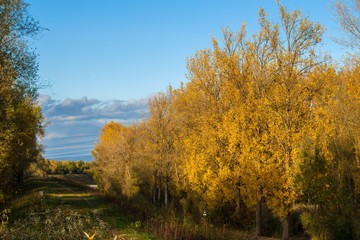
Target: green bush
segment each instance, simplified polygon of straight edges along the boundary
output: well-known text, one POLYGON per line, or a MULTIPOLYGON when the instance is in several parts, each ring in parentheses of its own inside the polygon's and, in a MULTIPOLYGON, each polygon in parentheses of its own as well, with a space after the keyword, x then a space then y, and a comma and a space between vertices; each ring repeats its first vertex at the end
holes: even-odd
POLYGON ((305 231, 311 238, 313 240, 323 240, 328 239, 329 235, 328 230, 325 223, 323 222, 318 210, 316 206, 312 206, 308 207, 307 211, 302 213, 300 216, 301 221, 305 231))
POLYGON ((310 205, 306 207, 306 211, 301 214, 301 221, 306 233, 314 240, 332 239, 337 240, 347 240, 358 239, 357 234, 357 221, 354 216, 350 213, 346 214, 342 212, 331 211, 327 209, 322 209, 321 207, 314 205, 310 205))

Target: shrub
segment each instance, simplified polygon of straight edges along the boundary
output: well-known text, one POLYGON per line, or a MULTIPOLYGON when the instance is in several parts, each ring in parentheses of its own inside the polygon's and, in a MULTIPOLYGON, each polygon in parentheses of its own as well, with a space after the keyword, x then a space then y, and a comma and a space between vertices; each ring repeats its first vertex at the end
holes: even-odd
POLYGON ((301 221, 306 233, 314 240, 323 240, 328 239, 329 235, 328 230, 325 223, 323 222, 320 213, 319 215, 319 211, 316 206, 309 206, 306 212, 303 212, 300 216, 301 221))

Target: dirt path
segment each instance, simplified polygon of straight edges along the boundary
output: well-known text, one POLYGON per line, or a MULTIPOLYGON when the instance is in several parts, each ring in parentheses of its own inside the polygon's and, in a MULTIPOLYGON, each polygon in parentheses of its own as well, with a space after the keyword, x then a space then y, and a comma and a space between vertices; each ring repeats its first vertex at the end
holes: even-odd
MULTIPOLYGON (((70 187, 64 184, 58 183, 58 181, 55 185, 64 190, 68 191, 69 193, 85 202, 88 206, 90 208, 92 207, 90 203, 85 196, 88 196, 92 194, 90 193, 89 193, 84 196, 84 194, 78 191, 74 191, 74 188, 70 188, 70 187)), ((63 195, 65 193, 61 192, 58 192, 59 196, 63 195)), ((52 194, 53 197, 56 194, 52 194)))

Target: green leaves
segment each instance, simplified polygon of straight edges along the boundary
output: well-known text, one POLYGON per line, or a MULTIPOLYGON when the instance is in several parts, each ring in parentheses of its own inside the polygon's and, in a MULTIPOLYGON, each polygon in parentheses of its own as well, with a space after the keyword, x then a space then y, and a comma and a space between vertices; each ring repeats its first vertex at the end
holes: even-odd
POLYGON ((9 197, 14 190, 23 182, 23 173, 30 163, 36 161, 40 155, 41 151, 41 147, 37 144, 37 139, 43 135, 43 118, 36 99, 38 86, 37 80, 37 68, 36 55, 28 45, 28 38, 36 35, 40 30, 39 24, 32 18, 28 12, 28 5, 20 0, 6 0, 0 2, 0 175, 4 177, 0 183, 0 193, 4 193, 5 197, 9 197))

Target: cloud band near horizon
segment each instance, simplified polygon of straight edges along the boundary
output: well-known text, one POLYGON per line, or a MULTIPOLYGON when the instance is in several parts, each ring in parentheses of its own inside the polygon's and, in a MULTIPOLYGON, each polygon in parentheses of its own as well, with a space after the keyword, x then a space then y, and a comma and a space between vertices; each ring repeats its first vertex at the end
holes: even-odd
POLYGON ((62 101, 53 99, 47 95, 41 95, 38 100, 44 116, 49 124, 45 131, 45 136, 43 140, 44 150, 44 157, 48 159, 63 160, 83 160, 88 161, 92 160, 91 152, 98 139, 100 130, 103 125, 110 121, 120 122, 125 125, 130 125, 148 117, 149 113, 148 104, 148 98, 127 101, 117 100, 104 101, 96 99, 90 99, 86 97, 79 99, 66 99, 62 101))

